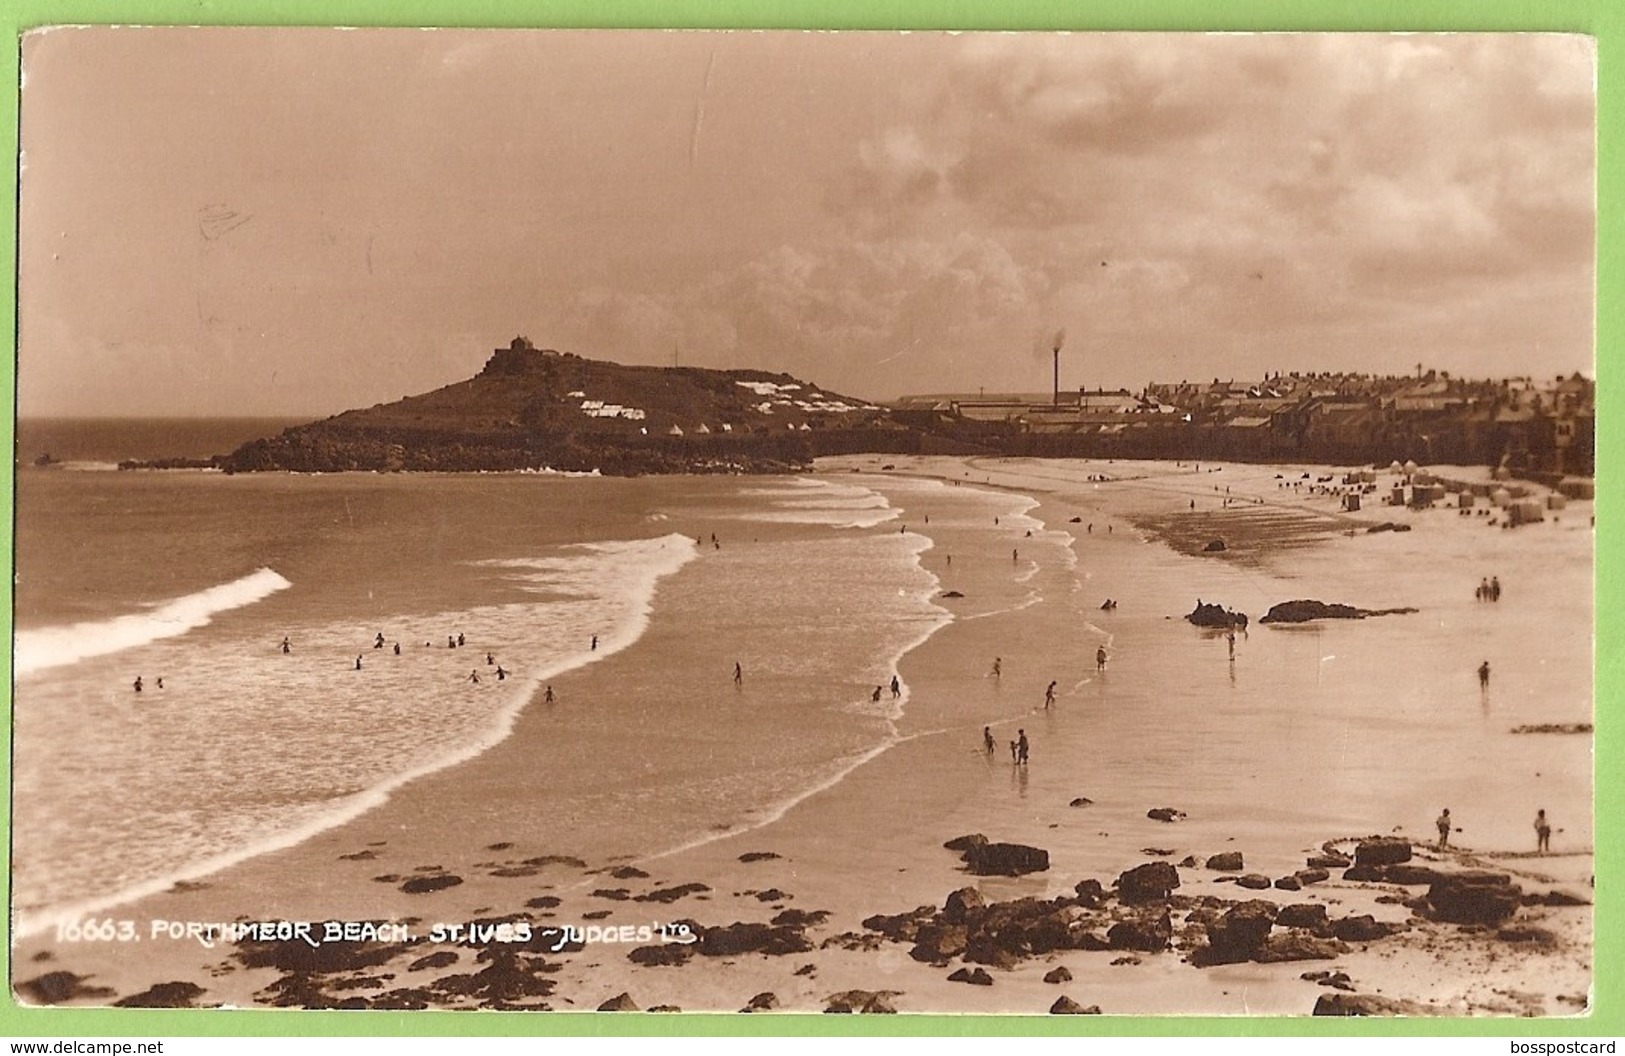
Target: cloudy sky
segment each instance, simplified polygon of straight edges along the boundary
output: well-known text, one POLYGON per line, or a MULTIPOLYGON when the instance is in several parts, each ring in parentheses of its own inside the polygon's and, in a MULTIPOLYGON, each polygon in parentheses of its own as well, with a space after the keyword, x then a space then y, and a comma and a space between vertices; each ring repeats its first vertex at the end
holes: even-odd
POLYGON ((86 28, 42 31, 24 42, 19 402, 26 415, 327 414, 461 381, 517 333, 540 345, 623 362, 782 369, 847 394, 879 400, 910 392, 1048 390, 1052 339, 1063 330, 1062 386, 1116 387, 1187 378, 1256 378, 1269 369, 1412 372, 1418 363, 1476 377, 1593 369, 1595 51, 1587 38, 1552 36, 902 34, 86 28))

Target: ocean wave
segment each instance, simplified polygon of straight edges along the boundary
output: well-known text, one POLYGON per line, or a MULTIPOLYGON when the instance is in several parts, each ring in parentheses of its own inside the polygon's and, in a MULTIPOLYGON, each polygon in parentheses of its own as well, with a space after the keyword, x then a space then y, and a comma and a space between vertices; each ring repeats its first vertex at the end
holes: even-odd
MULTIPOLYGON (((571 670, 606 659, 635 644, 648 628, 659 583, 699 555, 691 537, 675 534, 650 539, 571 544, 554 556, 468 562, 497 571, 545 599, 412 616, 390 630, 412 645, 403 657, 368 654, 367 679, 333 681, 331 661, 348 671, 348 661, 311 643, 329 643, 357 633, 348 623, 301 627, 294 661, 272 650, 260 676, 220 650, 191 656, 187 680, 170 685, 170 700, 186 700, 186 708, 142 713, 146 732, 160 747, 138 764, 111 757, 104 773, 128 797, 126 823, 111 827, 92 858, 82 857, 58 876, 27 877, 14 895, 19 936, 155 893, 259 855, 291 846, 369 812, 408 782, 472 759, 506 739, 545 685, 571 670), (152 775, 219 771, 263 792, 261 798, 203 805, 153 784, 152 775), (274 746, 216 739, 197 762, 202 742, 185 737, 186 728, 238 729, 273 717, 279 731, 274 746), (469 685, 457 672, 479 663, 487 649, 501 650, 515 667, 495 699, 469 685), (426 648, 440 626, 468 631, 470 661, 455 652, 426 648), (205 831, 173 827, 178 813, 209 811, 213 819, 205 831), (349 747, 364 737, 377 751, 356 755, 349 747), (101 875, 106 862, 120 862, 119 881, 101 875), (324 700, 319 715, 293 702, 324 700), (153 844, 168 849, 162 859, 151 856, 153 844), (129 764, 137 770, 119 777, 119 767, 129 764), (138 845, 123 846, 124 835, 134 835, 138 845), (273 803, 275 789, 289 798, 273 803)), ((29 779, 28 799, 50 799, 34 774, 29 779)))
POLYGON ((104 620, 18 631, 14 638, 14 674, 19 677, 144 645, 162 639, 178 636, 208 624, 216 614, 251 605, 293 584, 270 568, 262 568, 244 577, 160 604, 148 611, 123 615, 104 620))

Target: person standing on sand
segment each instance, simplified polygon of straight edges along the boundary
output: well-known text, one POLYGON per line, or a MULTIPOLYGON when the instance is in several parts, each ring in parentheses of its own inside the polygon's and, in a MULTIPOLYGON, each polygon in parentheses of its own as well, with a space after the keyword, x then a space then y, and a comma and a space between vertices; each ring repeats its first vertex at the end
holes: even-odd
POLYGON ((1484 601, 1489 600, 1491 589, 1487 578, 1483 578, 1476 592, 1476 596, 1479 601, 1484 601))
POLYGON ((1097 648, 1096 658, 1097 664, 1097 671, 1104 672, 1108 657, 1105 649, 1102 645, 1097 648))
POLYGON ((399 642, 394 642, 393 649, 394 655, 401 656, 401 648, 399 642))
POLYGON ((891 695, 893 700, 900 698, 901 692, 901 684, 898 675, 893 674, 890 685, 891 695))
POLYGON ((284 637, 281 644, 281 652, 285 655, 291 653, 291 644, 288 637, 284 637))
POLYGON ((1055 690, 1058 682, 1053 679, 1046 689, 1045 696, 1045 708, 1048 709, 1053 705, 1055 698, 1055 690))
POLYGON ((1024 729, 1018 729, 1017 752, 1017 760, 1019 765, 1027 765, 1029 757, 1029 743, 1026 735, 1024 729))
POLYGON ((1452 825, 1452 821, 1449 808, 1445 808, 1435 822, 1439 837, 1437 846, 1441 851, 1447 847, 1452 825))
POLYGON ((1498 602, 1501 595, 1501 588, 1498 577, 1492 577, 1490 583, 1490 600, 1498 602))
POLYGON ((992 735, 990 726, 984 726, 983 736, 985 754, 991 757, 995 749, 995 743, 992 735))
POLYGON ((1481 663, 1477 670, 1479 681, 1482 689, 1487 690, 1490 679, 1490 663, 1486 660, 1481 663))
POLYGON ((544 703, 549 704, 553 704, 555 700, 554 690, 549 684, 546 688, 544 695, 544 703))
POLYGON ((991 676, 997 680, 1001 678, 1002 666, 1002 658, 996 656, 991 669, 991 676))
POLYGON ((881 700, 884 689, 884 684, 877 684, 872 694, 871 698, 872 702, 878 702, 881 700))
POLYGON ((740 662, 736 661, 733 673, 733 682, 736 687, 742 687, 742 667, 740 662))
POLYGON ((1549 853, 1549 843, 1551 832, 1551 828, 1543 808, 1538 810, 1534 822, 1534 826, 1537 837, 1537 853, 1542 854, 1549 853))
POLYGON ((362 670, 362 659, 361 655, 358 655, 354 663, 354 670, 358 671, 362 670))
POLYGON ((373 647, 375 650, 384 648, 385 642, 385 638, 381 631, 377 633, 373 647))
POLYGON ((596 651, 599 639, 597 635, 592 635, 591 642, 590 651, 596 651))
POLYGON ((1226 636, 1229 658, 1232 662, 1235 658, 1235 649, 1236 639, 1234 627, 1232 626, 1226 630, 1226 636))

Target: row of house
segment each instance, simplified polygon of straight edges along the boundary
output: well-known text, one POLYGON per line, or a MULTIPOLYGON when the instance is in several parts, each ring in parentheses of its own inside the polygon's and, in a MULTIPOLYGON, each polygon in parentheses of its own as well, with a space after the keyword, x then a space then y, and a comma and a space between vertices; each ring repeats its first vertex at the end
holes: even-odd
POLYGON ((1550 379, 1468 380, 1430 371, 1413 376, 1384 376, 1346 373, 1272 374, 1254 383, 1222 380, 1147 385, 1141 392, 1088 390, 1040 394, 940 394, 906 397, 893 405, 893 415, 904 424, 1013 453, 1137 457, 1194 457, 1303 460, 1348 464, 1414 458, 1425 464, 1504 464, 1523 472, 1588 475, 1594 472, 1595 382, 1578 374, 1550 379))

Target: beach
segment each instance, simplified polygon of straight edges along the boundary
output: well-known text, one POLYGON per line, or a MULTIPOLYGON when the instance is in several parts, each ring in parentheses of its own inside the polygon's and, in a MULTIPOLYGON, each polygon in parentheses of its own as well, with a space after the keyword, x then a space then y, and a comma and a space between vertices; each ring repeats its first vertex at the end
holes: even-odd
MULTIPOLYGON (((1341 510, 1331 467, 857 456, 822 461, 813 476, 708 480, 190 478, 200 508, 234 488, 246 508, 301 499, 343 546, 253 557, 291 582, 180 634, 55 667, 118 687, 96 702, 119 722, 135 657, 185 692, 200 657, 225 657, 193 701, 222 725, 243 721, 239 670, 287 680, 271 627, 299 619, 295 659, 321 649, 320 674, 266 684, 336 710, 261 730, 240 758, 272 759, 258 784, 298 767, 285 814, 244 808, 224 844, 201 799, 186 876, 164 868, 175 847, 151 827, 147 878, 124 883, 29 860, 31 846, 72 857, 71 818, 51 809, 46 774, 23 769, 18 856, 39 893, 14 944, 13 986, 27 1003, 396 1008, 677 1009, 1045 1014, 1062 997, 1109 1015, 1308 1015, 1330 995, 1388 1014, 1577 1016, 1588 1009, 1592 967, 1592 525, 1584 502, 1512 531, 1452 508, 1341 510), (944 843, 968 835, 1044 851, 1046 868, 983 876, 944 843), (1492 920, 1452 920, 1440 877, 1471 871, 1513 897, 1492 920), (1260 622, 1272 604, 1303 598, 1406 613, 1285 625, 1260 622), (1359 879, 1309 863, 1379 845, 1407 854, 1359 879), (1250 615, 1237 641, 1184 620, 1200 600, 1250 615), (1226 916, 1256 899, 1272 925, 1226 948, 1226 916), (1160 892, 1132 897, 1124 873, 1159 863, 1160 892), (481 502, 520 511, 477 540, 481 502), (1535 810, 1554 819, 1551 854, 1535 856, 1535 810), (269 921, 268 941, 229 941, 230 927, 269 921), (1459 829, 1437 850, 1434 818, 1448 805, 1459 829), (1501 601, 1478 601, 1474 588, 1493 574, 1506 588, 1501 601), (233 666, 231 650, 250 638, 259 652, 233 666), (494 684, 487 651, 515 672, 494 684), (1010 745, 1025 734, 1031 759, 1013 763, 1010 745), (307 792, 318 774, 337 775, 320 798, 307 792)), ((131 772, 209 791, 239 765, 155 745, 131 772)), ((19 681, 19 752, 44 718, 30 708, 82 683, 19 681)), ((223 558, 155 598, 196 592, 249 571, 223 558)), ((83 617, 56 600, 49 627, 83 617)), ((178 711, 170 739, 196 718, 178 711)))

